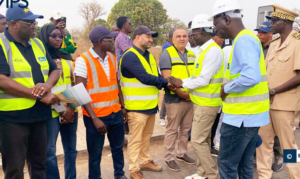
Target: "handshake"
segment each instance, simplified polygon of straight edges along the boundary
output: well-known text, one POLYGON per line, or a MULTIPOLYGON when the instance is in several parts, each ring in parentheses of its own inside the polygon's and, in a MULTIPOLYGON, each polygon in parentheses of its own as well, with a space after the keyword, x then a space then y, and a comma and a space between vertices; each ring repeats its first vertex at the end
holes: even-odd
POLYGON ((174 76, 171 76, 167 78, 168 82, 167 87, 172 90, 175 90, 179 88, 182 88, 183 83, 181 79, 173 77, 174 76))

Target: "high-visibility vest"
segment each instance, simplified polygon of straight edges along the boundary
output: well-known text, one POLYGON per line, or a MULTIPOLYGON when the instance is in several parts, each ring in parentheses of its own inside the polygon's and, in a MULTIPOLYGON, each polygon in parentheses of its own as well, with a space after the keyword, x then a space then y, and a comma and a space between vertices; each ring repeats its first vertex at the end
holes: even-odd
MULTIPOLYGON (((158 99, 159 90, 154 86, 146 85, 140 82, 138 79, 134 78, 127 78, 122 75, 122 70, 121 73, 121 83, 124 100, 125 105, 126 109, 131 110, 144 110, 151 109, 155 108, 158 104, 159 98, 158 99)), ((132 52, 139 58, 139 59, 141 63, 145 69, 147 73, 158 77, 158 72, 156 62, 152 54, 149 55, 149 64, 147 61, 139 52, 132 47, 125 53, 132 52)), ((121 65, 123 61, 122 57, 120 60, 120 71, 121 69, 121 65)))
POLYGON ((210 80, 208 85, 195 89, 191 89, 190 92, 190 100, 196 104, 203 106, 210 106, 214 107, 223 105, 222 104, 222 100, 220 97, 220 92, 221 86, 223 82, 224 68, 224 54, 221 48, 214 42, 213 42, 199 55, 196 62, 195 61, 195 66, 193 72, 192 79, 193 79, 197 78, 200 74, 202 70, 204 60, 207 53, 211 48, 215 47, 219 49, 223 54, 222 65, 219 70, 220 71, 216 72, 210 80))
MULTIPOLYGON (((166 50, 169 54, 170 55, 172 67, 170 76, 172 76, 176 78, 179 78, 183 80, 188 78, 192 75, 193 67, 194 69, 195 56, 193 52, 189 50, 187 50, 187 56, 188 60, 186 65, 185 63, 180 57, 177 50, 176 50, 174 46, 171 46, 166 49, 166 50)), ((189 91, 189 89, 181 88, 180 90, 186 93, 190 92, 189 91)), ((171 94, 175 94, 172 90, 171 93, 171 94)))
MULTIPOLYGON (((73 64, 73 62, 69 60, 61 59, 63 75, 63 79, 60 75, 60 77, 57 83, 51 90, 52 93, 57 94, 58 94, 64 91, 69 88, 71 88, 72 84, 71 75, 73 64)), ((59 116, 59 112, 58 114, 55 110, 52 110, 52 117, 54 118, 59 116)))
MULTIPOLYGON (((10 68, 10 74, 9 78, 24 86, 28 88, 36 86, 35 85, 32 74, 32 68, 28 62, 23 56, 14 43, 15 42, 9 42, 5 35, 2 33, 0 36, 0 45, 1 45, 6 58, 6 60, 10 68)), ((34 106, 36 102, 36 100, 11 95, 0 90, 0 111, 11 111, 22 110, 30 108, 34 106)), ((46 82, 48 78, 49 72, 49 65, 48 61, 46 57, 46 51, 41 41, 35 38, 30 40, 31 44, 37 62, 40 66, 40 69, 43 75, 44 81, 46 82)))
MULTIPOLYGON (((260 83, 249 89, 243 92, 239 93, 231 93, 228 95, 223 103, 223 112, 229 114, 238 114, 236 115, 245 114, 243 115, 252 114, 256 114, 266 112, 269 110, 269 92, 268 85, 266 68, 265 64, 263 50, 261 46, 261 54, 259 63, 260 67, 261 79, 260 83)), ((228 83, 240 76, 240 72, 231 76, 230 71, 232 60, 232 58, 235 46, 235 42, 239 39, 238 38, 244 35, 250 35, 253 37, 261 44, 260 41, 255 34, 253 34, 250 30, 246 29, 239 33, 235 39, 236 39, 233 44, 230 57, 228 61, 228 65, 226 70, 224 79, 224 83, 228 83)))
MULTIPOLYGON (((88 82, 86 86, 86 90, 87 90, 92 100, 91 105, 95 113, 99 117, 107 116, 112 113, 116 113, 120 111, 119 96, 118 83, 116 73, 117 73, 116 64, 116 60, 114 56, 109 52, 107 52, 109 65, 110 75, 110 81, 107 77, 103 68, 98 59, 93 57, 89 50, 80 55, 84 59, 87 66, 88 82)), ((89 115, 85 109, 83 109, 83 114, 89 117, 89 115)))

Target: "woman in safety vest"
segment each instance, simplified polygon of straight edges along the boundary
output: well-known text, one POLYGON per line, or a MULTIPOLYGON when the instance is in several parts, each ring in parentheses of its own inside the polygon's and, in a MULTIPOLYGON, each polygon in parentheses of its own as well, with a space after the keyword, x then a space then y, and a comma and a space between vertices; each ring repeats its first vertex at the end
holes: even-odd
MULTIPOLYGON (((70 179, 76 179, 76 158, 77 154, 76 145, 76 135, 78 119, 78 115, 77 110, 69 108, 64 112, 58 113, 54 110, 52 110, 52 119, 47 121, 47 159, 46 163, 47 169, 47 178, 54 178, 59 179, 59 172, 57 164, 56 151, 56 143, 59 131, 60 133, 62 142, 64 150, 65 162, 65 178, 70 179)), ((58 94, 73 86, 74 82, 73 73, 73 61, 69 54, 60 50, 62 44, 63 36, 61 32, 56 25, 47 25, 42 28, 37 37, 43 42, 46 49, 56 63, 58 68, 60 72, 60 78, 56 85, 51 89, 52 93, 58 94)))

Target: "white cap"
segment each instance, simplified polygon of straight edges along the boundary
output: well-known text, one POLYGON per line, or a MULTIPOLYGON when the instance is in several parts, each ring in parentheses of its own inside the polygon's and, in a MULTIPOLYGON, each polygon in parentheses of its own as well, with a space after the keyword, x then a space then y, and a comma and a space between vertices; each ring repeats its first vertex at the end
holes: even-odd
POLYGON ((208 21, 209 15, 203 14, 199 14, 195 16, 192 22, 192 26, 191 29, 203 28, 208 32, 212 32, 212 29, 209 29, 213 27, 213 23, 212 21, 208 21))
POLYGON ((55 20, 59 19, 63 16, 62 15, 59 11, 53 11, 51 15, 51 17, 55 20))
POLYGON ((227 13, 225 14, 232 16, 230 17, 235 17, 242 18, 242 15, 239 13, 233 13, 236 15, 233 15, 232 11, 238 10, 242 11, 243 10, 238 0, 216 0, 213 6, 212 12, 212 16, 207 20, 212 21, 213 21, 214 16, 215 16, 221 13, 227 13))

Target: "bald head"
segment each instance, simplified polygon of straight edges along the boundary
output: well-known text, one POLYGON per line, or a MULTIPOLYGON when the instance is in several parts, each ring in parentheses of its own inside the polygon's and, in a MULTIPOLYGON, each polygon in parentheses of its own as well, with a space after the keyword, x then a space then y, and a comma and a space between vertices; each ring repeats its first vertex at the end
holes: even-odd
POLYGON ((116 26, 118 25, 113 25, 111 31, 114 32, 120 32, 120 29, 116 26))

